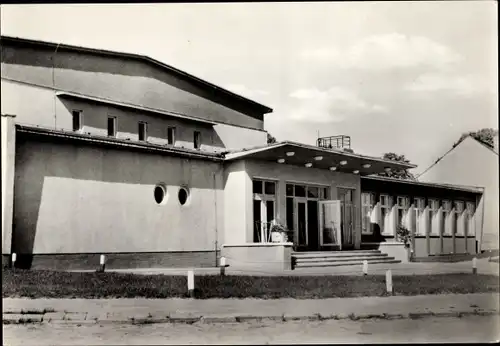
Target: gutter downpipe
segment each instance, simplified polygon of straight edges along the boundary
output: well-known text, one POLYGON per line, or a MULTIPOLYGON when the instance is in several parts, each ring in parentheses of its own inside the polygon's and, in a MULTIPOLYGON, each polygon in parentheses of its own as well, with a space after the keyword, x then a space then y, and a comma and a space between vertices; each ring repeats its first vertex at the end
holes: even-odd
POLYGON ((60 43, 58 43, 54 52, 53 58, 52 61, 53 66, 52 67, 52 81, 53 85, 52 86, 54 93, 54 129, 58 128, 57 127, 57 103, 56 99, 57 97, 57 93, 55 85, 55 60, 60 43))

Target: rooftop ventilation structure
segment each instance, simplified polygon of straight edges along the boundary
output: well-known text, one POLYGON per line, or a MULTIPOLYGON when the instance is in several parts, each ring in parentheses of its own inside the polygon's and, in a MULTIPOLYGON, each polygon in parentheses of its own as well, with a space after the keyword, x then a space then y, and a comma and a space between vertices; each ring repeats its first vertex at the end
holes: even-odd
POLYGON ((351 148, 351 140, 350 136, 342 135, 336 135, 338 136, 321 137, 317 139, 317 146, 322 148, 342 150, 346 152, 353 153, 353 151, 351 148))

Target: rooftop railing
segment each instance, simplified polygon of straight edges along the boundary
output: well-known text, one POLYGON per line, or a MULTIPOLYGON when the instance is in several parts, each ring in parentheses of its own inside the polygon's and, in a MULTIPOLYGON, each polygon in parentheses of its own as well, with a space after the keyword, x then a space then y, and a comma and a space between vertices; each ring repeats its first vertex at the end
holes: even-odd
POLYGON ((331 149, 351 149, 351 140, 350 136, 340 135, 336 135, 338 136, 322 137, 317 139, 317 146, 319 147, 331 149))

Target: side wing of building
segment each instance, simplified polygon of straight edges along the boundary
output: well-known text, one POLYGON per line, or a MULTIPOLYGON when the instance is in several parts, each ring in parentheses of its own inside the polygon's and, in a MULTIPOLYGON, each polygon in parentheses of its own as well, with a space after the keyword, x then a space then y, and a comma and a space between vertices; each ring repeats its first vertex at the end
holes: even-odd
POLYGON ((498 154, 483 145, 471 137, 468 137, 429 168, 419 177, 419 181, 484 187, 485 191, 481 199, 478 204, 477 222, 482 224, 483 234, 477 236, 482 250, 494 249, 498 249, 499 239, 499 159, 498 154))

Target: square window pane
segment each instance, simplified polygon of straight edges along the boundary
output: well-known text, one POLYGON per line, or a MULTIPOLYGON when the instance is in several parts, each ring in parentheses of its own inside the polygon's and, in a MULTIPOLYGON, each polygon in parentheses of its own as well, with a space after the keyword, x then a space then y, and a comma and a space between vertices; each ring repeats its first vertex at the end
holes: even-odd
POLYGON ((307 193, 308 197, 313 198, 318 198, 319 196, 319 189, 316 187, 307 187, 307 193))
POLYGON ((263 192, 262 188, 262 184, 263 182, 259 180, 253 180, 253 193, 260 194, 264 193, 263 192))
POLYGON ((306 197, 306 194, 305 187, 300 185, 295 185, 295 196, 298 197, 306 197))
POLYGON ((287 184, 286 187, 286 196, 293 196, 294 190, 293 185, 291 184, 287 184))
POLYGON ((265 182, 265 194, 271 195, 275 195, 275 189, 276 183, 274 182, 265 182))

